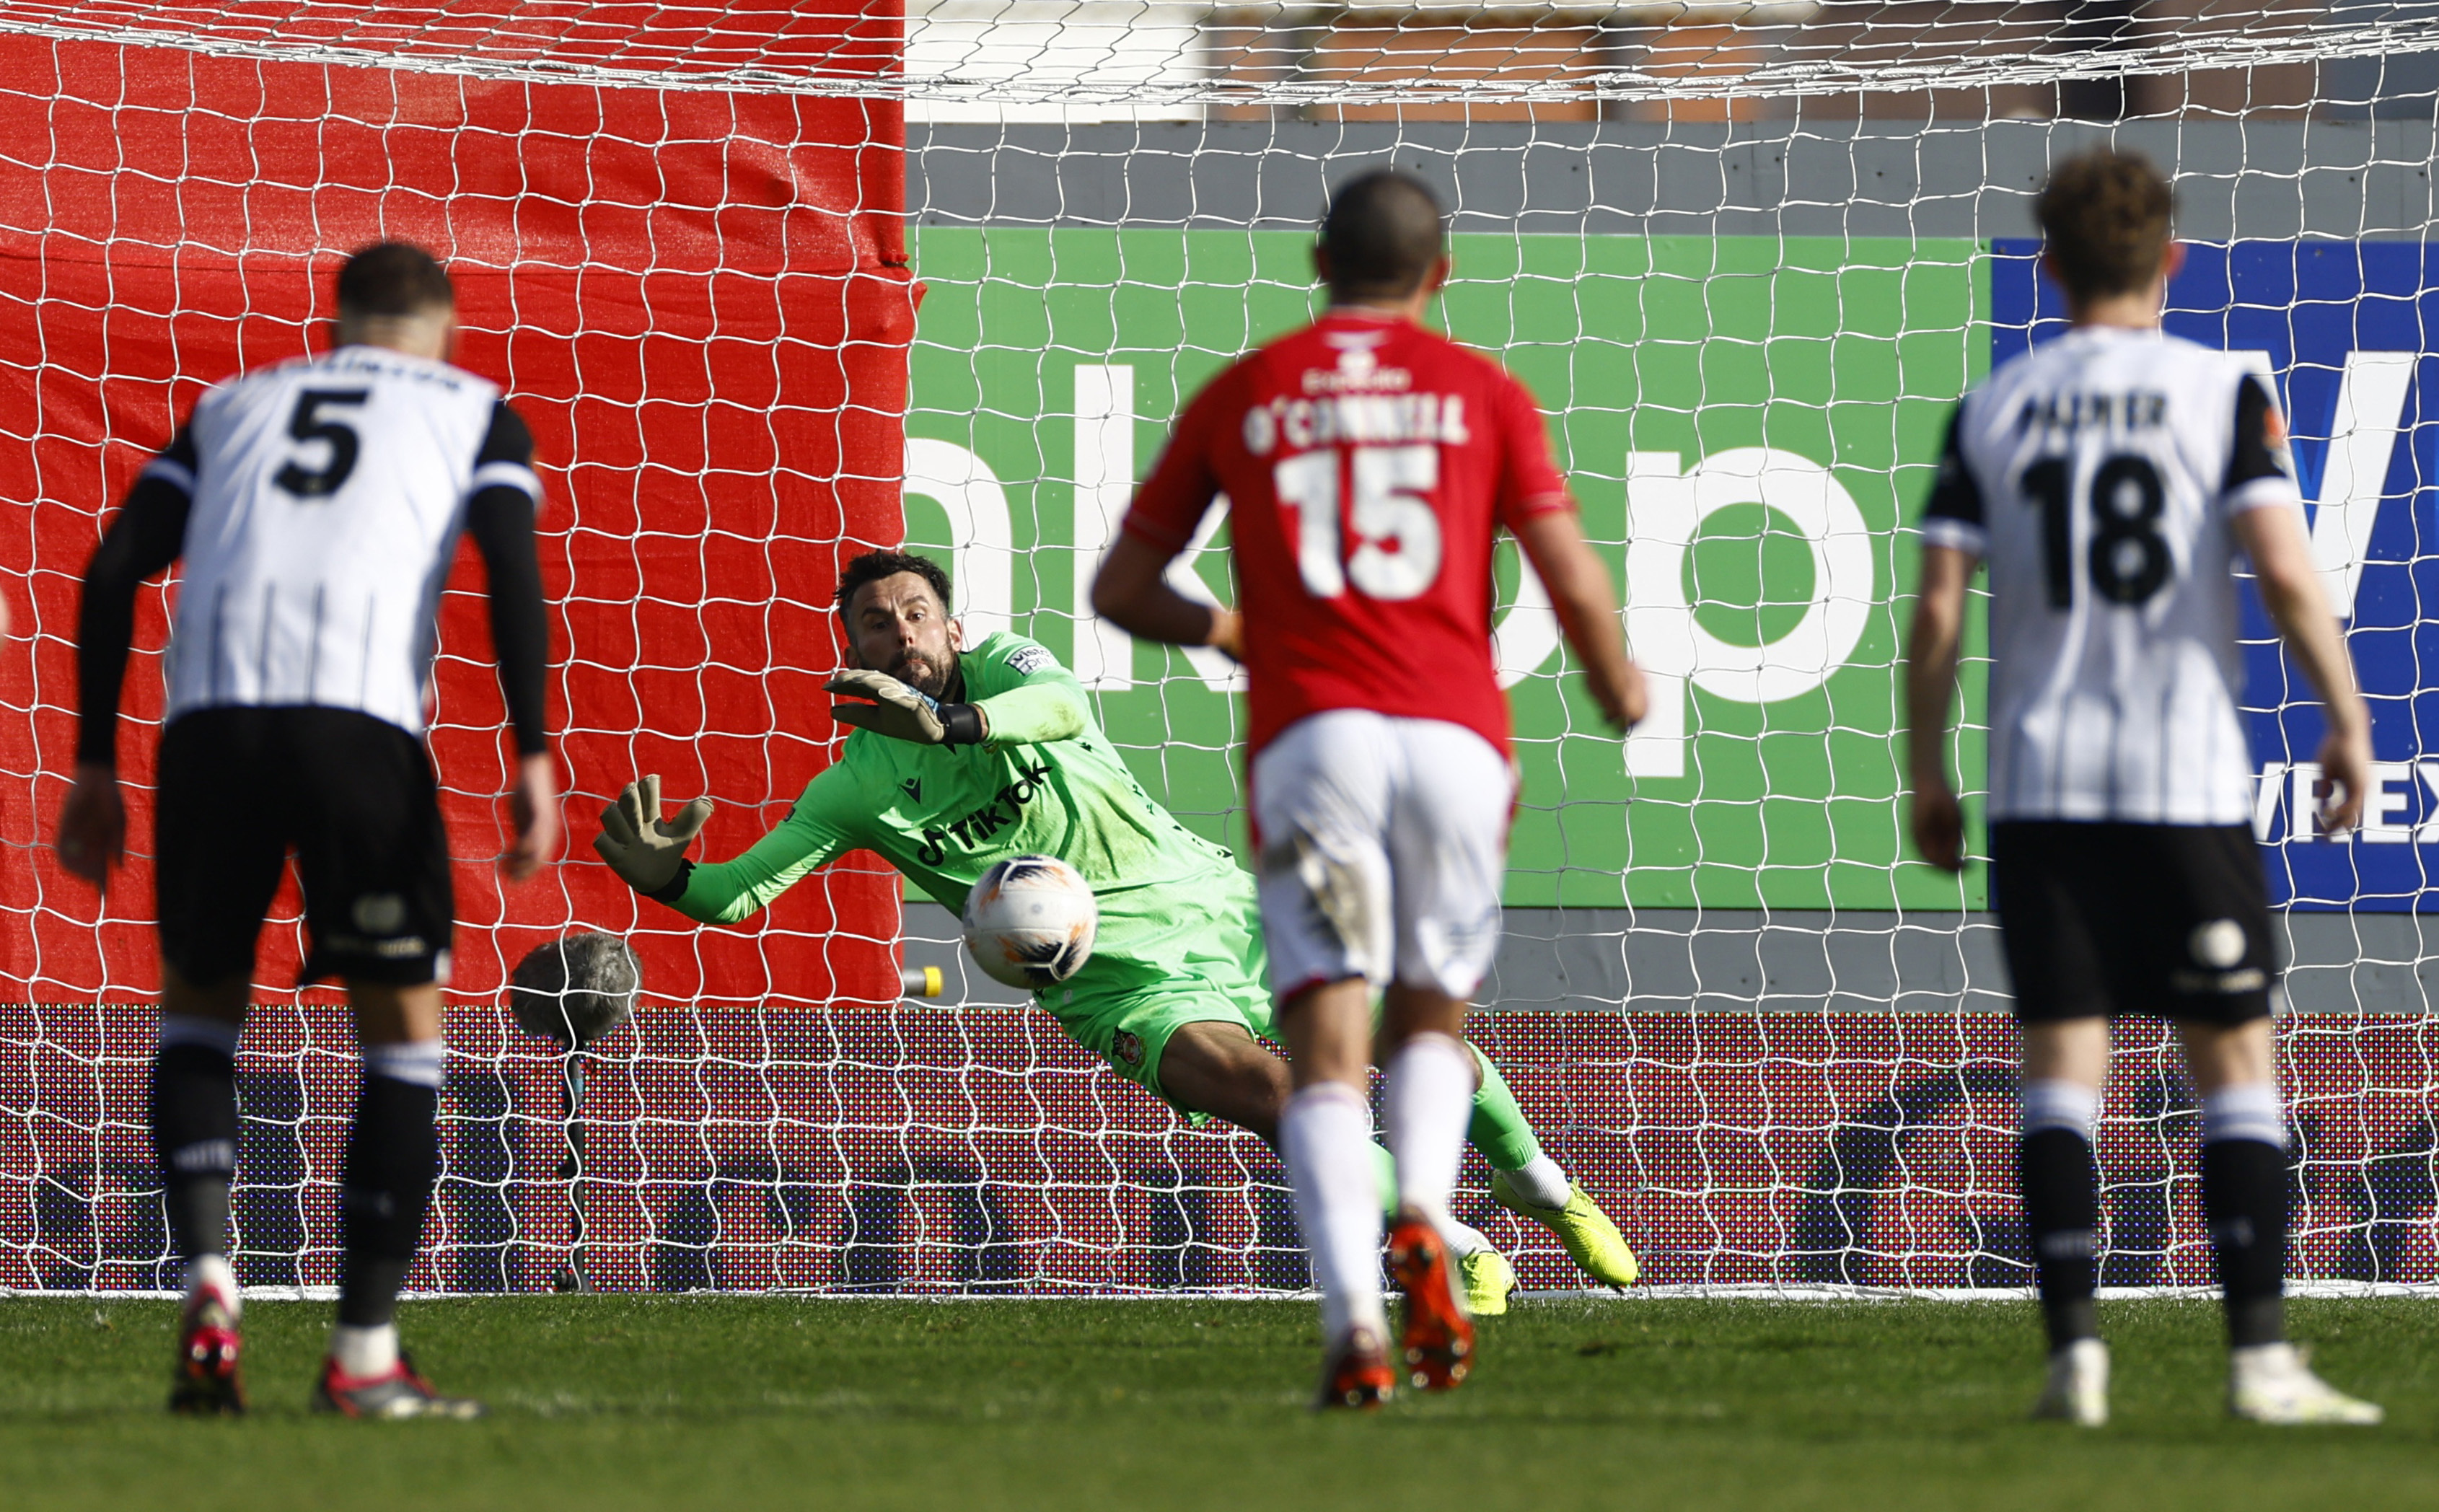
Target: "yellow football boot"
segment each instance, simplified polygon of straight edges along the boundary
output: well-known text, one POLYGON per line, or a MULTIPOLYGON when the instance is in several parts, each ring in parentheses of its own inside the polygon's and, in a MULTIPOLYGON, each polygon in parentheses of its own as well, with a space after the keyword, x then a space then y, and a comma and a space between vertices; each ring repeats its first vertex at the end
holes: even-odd
POLYGON ((1501 1205, 1553 1231, 1571 1257, 1593 1280, 1619 1290, 1633 1284, 1639 1275, 1639 1262, 1615 1225, 1580 1185, 1571 1183, 1570 1200, 1562 1210, 1534 1204, 1516 1190, 1505 1172, 1494 1171, 1490 1188, 1493 1199, 1501 1205))
POLYGON ((1508 1296, 1518 1284, 1517 1275, 1510 1262, 1495 1249, 1486 1247, 1459 1258, 1457 1266, 1468 1309, 1475 1317, 1503 1316, 1508 1309, 1508 1296))

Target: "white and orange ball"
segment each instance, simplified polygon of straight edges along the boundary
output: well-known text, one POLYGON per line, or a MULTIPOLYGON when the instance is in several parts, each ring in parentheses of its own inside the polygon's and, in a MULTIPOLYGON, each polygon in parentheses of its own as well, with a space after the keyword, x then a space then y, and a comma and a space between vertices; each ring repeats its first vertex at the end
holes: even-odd
POLYGON ((1089 960, 1095 943, 1099 911, 1090 885, 1076 869, 1056 858, 1026 854, 990 865, 970 890, 962 917, 966 943, 977 965, 988 976, 1006 985, 1030 990, 1043 989, 1072 978, 1089 960))

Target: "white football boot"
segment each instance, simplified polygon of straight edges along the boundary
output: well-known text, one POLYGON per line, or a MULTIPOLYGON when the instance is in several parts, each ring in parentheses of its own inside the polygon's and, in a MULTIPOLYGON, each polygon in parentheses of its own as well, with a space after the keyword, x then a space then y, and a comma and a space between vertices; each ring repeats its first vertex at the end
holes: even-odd
POLYGON ((2110 1357, 2107 1345, 2098 1339, 2082 1339, 2052 1353, 2049 1359, 2047 1381, 2031 1415, 2036 1419, 2067 1421, 2089 1429, 2106 1425, 2109 1415, 2108 1395, 2110 1373, 2110 1357))
POLYGON ((2385 1414, 2380 1406, 2341 1394, 2312 1374, 2293 1343, 2284 1343, 2235 1349, 2231 1352, 2229 1409, 2234 1417, 2280 1426, 2327 1424, 2367 1426, 2382 1423, 2385 1414))

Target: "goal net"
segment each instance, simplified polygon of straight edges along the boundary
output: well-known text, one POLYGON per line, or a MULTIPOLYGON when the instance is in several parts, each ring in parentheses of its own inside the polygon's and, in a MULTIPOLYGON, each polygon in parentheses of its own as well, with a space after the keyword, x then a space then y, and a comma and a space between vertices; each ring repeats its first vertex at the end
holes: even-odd
MULTIPOLYGON (((2439 7, 2421 0, 1244 6, 1077 0, 835 0, 740 7, 0 5, 0 457, 11 637, 0 649, 0 1288, 150 1290, 173 1281, 143 1112, 153 1021, 149 800, 169 585, 147 597, 130 686, 131 865, 97 898, 43 849, 73 763, 76 581, 117 496, 208 382, 319 345, 337 258, 389 235, 449 258, 468 328, 459 361, 502 383, 537 430, 572 842, 565 863, 524 890, 493 877, 506 765, 474 572, 445 597, 433 737, 459 871, 442 1183, 415 1288, 1107 1291, 1300 1288, 1307 1276, 1276 1157, 1248 1135, 1186 1126, 961 962, 952 919, 866 856, 828 868, 745 928, 700 931, 615 883, 584 846, 598 807, 641 771, 721 804, 702 850, 725 859, 771 826, 838 748, 819 685, 842 657, 828 596, 847 556, 903 541, 951 559, 969 633, 1017 628, 1069 659, 1140 779, 1194 828, 1242 845, 1237 688, 1223 662, 1135 645, 1090 614, 1083 591, 1131 489, 1197 384, 1312 309, 1309 232, 1332 182, 1389 163, 1426 176, 1451 208, 1457 271, 1440 317, 1534 387, 1656 688, 1653 717, 1620 750, 1570 683, 1546 596, 1510 557, 1501 562, 1499 654, 1524 767, 1504 953, 1470 1031, 1505 1071, 1552 1153, 1618 1218, 1658 1284, 2019 1287, 2030 1278, 2013 1188, 2014 1046, 1982 873, 1948 880, 1902 845, 1898 639, 1939 428, 1964 386, 2061 320, 2034 266, 2029 201, 2056 154, 2113 138, 2171 170, 2194 257, 2171 294, 2170 329, 2256 361, 2289 408, 2320 558, 2374 705, 2380 787, 2359 835, 2312 831, 2317 711, 2252 611, 2248 701, 2261 837, 2291 963, 2279 1044, 2295 1129, 2298 1279, 2426 1284, 2439 1269, 2426 845, 2439 845, 2439 758, 2420 751, 2430 435, 2424 418, 2439 7), (527 950, 579 928, 625 935, 645 968, 634 1022, 571 1058, 515 1027, 505 983, 527 950), (942 968, 941 997, 901 998, 904 969, 942 968)), ((343 1005, 298 988, 294 892, 278 903, 241 1052, 238 1266, 249 1285, 318 1288, 336 1278, 338 1158, 357 1071, 343 1005)), ((2205 1282, 2193 1095, 2158 1029, 2125 1023, 2101 1132, 2108 1285, 2205 1282)), ((1460 1205, 1540 1289, 1581 1284, 1548 1235, 1494 1208, 1471 1156, 1460 1205)), ((1978 661, 1969 661, 1959 770, 1980 776, 1978 661)), ((1228 596, 1223 535, 1178 580, 1228 596)))

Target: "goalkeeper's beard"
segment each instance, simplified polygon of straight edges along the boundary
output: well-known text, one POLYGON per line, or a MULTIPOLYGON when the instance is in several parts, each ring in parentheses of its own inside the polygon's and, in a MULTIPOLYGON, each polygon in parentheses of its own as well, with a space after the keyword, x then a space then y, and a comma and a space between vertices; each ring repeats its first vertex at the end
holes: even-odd
POLYGON ((943 698, 956 667, 957 653, 952 649, 948 652, 946 666, 935 663, 926 653, 910 649, 899 653, 881 670, 935 700, 943 698))

